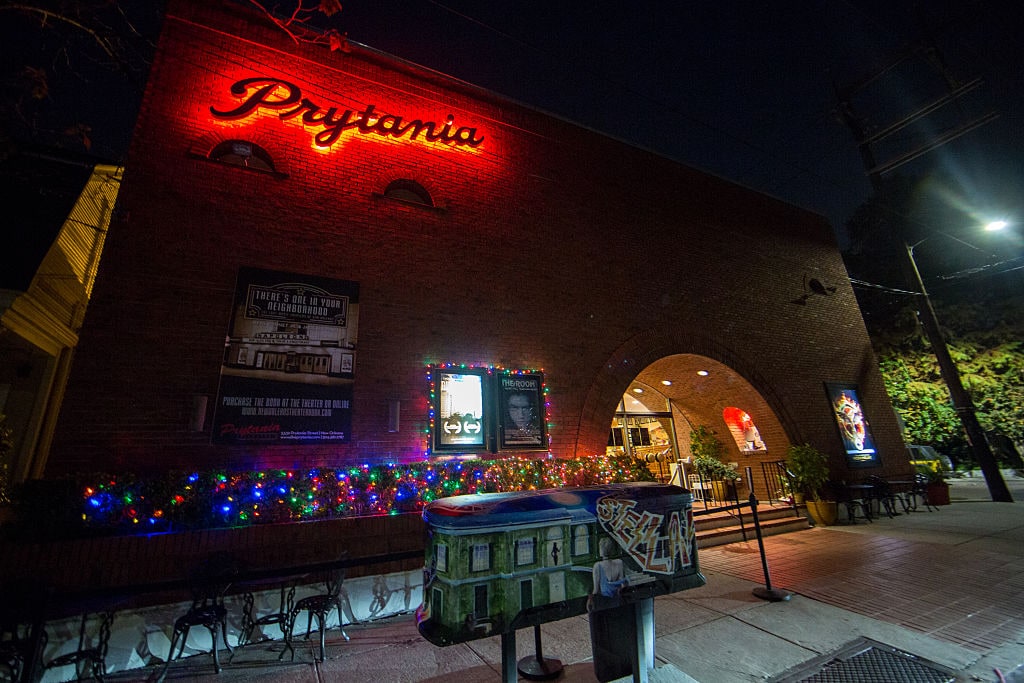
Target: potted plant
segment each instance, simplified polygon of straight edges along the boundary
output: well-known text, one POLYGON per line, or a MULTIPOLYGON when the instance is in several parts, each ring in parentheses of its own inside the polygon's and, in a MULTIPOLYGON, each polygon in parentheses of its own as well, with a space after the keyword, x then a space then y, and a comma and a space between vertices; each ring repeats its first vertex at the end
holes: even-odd
POLYGON ((723 482, 721 489, 721 498, 726 498, 732 495, 730 489, 735 487, 735 483, 740 477, 738 472, 720 459, 724 449, 721 443, 710 428, 701 424, 690 433, 690 450, 693 457, 693 469, 705 483, 716 482, 723 482))
POLYGON ((791 445, 787 452, 786 467, 792 479, 795 494, 802 493, 805 498, 808 512, 817 525, 827 526, 835 523, 838 513, 836 501, 823 500, 822 493, 829 476, 828 459, 826 455, 807 443, 800 445, 791 445))
POLYGON ((739 473, 733 468, 719 460, 705 456, 695 456, 693 462, 695 471, 704 479, 710 481, 729 481, 734 482, 740 478, 739 473))
POLYGON ((946 478, 946 471, 944 467, 940 466, 934 468, 922 465, 917 465, 916 469, 925 479, 925 491, 927 498, 927 502, 931 505, 949 505, 950 501, 949 484, 946 478))

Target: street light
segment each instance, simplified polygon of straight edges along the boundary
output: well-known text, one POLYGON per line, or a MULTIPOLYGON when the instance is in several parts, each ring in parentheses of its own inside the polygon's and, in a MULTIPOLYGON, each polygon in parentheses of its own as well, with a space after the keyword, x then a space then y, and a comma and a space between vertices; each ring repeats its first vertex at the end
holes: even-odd
MULTIPOLYGON (((954 409, 961 421, 973 454, 983 473, 992 500, 998 502, 1014 502, 1002 475, 983 429, 978 421, 973 402, 964 388, 957 368, 949 352, 929 296, 923 282, 914 257, 914 246, 904 241, 905 266, 914 283, 922 302, 918 315, 929 341, 950 394, 954 409)), ((1006 227, 1006 221, 995 221, 985 226, 986 231, 999 230, 1006 227)))

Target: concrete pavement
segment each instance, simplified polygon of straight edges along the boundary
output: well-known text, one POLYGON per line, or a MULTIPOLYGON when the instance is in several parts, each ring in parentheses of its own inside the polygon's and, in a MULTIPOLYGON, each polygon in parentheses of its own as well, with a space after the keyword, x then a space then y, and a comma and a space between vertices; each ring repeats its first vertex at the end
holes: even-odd
MULTIPOLYGON (((789 601, 767 602, 751 593, 766 583, 755 541, 699 550, 698 556, 707 586, 655 599, 656 669, 649 674, 652 682, 741 683, 778 680, 800 669, 829 659, 845 645, 862 638, 914 656, 957 681, 1024 681, 1024 481, 1007 476, 1016 503, 991 503, 983 480, 953 480, 951 504, 933 512, 921 511, 869 523, 845 524, 764 538, 772 587, 792 593, 789 601)), ((316 637, 298 643, 295 661, 278 662, 281 642, 269 641, 238 649, 219 675, 214 674, 211 657, 201 655, 173 662, 166 680, 229 683, 268 681, 371 681, 382 683, 409 681, 500 682, 501 640, 495 637, 439 649, 418 636, 412 614, 375 622, 345 626, 351 640, 345 643, 338 630, 330 630, 326 661, 315 663, 316 637)), ((543 626, 544 656, 561 660, 566 669, 559 680, 580 683, 594 682, 587 617, 579 616, 543 626)), ((125 683, 155 680, 160 667, 151 666, 108 676, 107 680, 125 683)), ((517 634, 518 657, 533 654, 533 633, 526 629, 517 634)), ((892 683, 913 679, 891 674, 892 683)))

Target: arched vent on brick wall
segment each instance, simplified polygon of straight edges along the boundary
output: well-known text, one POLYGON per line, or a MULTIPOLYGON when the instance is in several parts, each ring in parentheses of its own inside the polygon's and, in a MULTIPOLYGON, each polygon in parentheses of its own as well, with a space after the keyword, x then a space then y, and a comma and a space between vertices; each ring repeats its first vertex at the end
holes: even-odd
POLYGON ((242 140, 227 140, 215 146, 209 153, 208 158, 213 161, 240 166, 252 169, 274 173, 276 169, 272 158, 266 150, 254 143, 242 140))
POLYGON ((384 191, 383 196, 405 202, 423 205, 429 207, 434 207, 435 205, 429 192, 420 184, 415 181, 408 179, 397 179, 388 184, 384 191))

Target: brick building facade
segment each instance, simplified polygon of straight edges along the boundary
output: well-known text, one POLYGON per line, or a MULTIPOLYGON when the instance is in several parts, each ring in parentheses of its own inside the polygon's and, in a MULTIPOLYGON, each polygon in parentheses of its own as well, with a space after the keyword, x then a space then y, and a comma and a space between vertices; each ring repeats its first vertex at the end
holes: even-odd
MULTIPOLYGON (((655 387, 669 398, 681 455, 691 426, 708 425, 724 438, 723 409, 738 407, 755 419, 763 443, 748 452, 726 437, 727 460, 745 466, 783 458, 789 444, 808 442, 828 453, 837 479, 849 466, 824 383, 856 385, 878 452, 875 474, 906 472, 901 436, 831 229, 823 217, 358 44, 333 52, 318 44, 298 44, 243 6, 171 1, 126 167, 125 178, 46 469, 47 476, 74 471, 331 466, 370 461, 420 459, 430 452, 431 408, 427 367, 440 363, 543 371, 548 403, 546 450, 558 458, 604 453, 618 403, 633 386, 655 387), (346 395, 344 439, 224 441, 225 369, 253 361, 224 343, 236 311, 241 269, 305 277, 304 285, 342 283, 358 292, 358 329, 350 338, 354 365, 323 380, 346 395)), ((283 362, 294 372, 317 327, 288 320, 253 336, 300 349, 283 362)), ((265 381, 273 354, 258 351, 265 381)))

